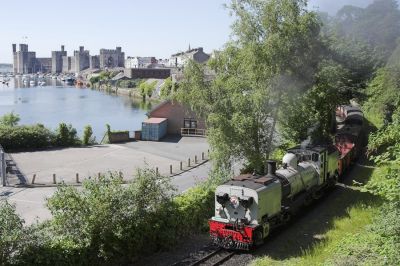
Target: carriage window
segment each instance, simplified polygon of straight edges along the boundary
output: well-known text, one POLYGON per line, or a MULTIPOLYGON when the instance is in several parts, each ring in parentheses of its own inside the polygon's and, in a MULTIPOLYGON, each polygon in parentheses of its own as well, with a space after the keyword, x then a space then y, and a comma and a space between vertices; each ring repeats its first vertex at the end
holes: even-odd
POLYGON ((319 155, 317 153, 313 153, 312 156, 312 161, 317 162, 319 159, 319 155))

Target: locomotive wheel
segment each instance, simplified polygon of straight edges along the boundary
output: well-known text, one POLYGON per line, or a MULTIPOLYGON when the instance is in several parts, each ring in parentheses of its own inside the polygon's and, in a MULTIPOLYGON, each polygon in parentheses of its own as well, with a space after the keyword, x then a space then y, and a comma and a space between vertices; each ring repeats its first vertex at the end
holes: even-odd
POLYGON ((314 199, 313 198, 313 194, 310 194, 306 196, 304 200, 304 206, 308 206, 311 205, 314 199))
POLYGON ((314 193, 313 191, 312 198, 315 200, 317 200, 321 198, 322 196, 322 192, 320 191, 315 191, 314 193))
POLYGON ((282 224, 285 224, 289 222, 291 218, 291 214, 287 212, 285 212, 282 217, 282 224))
POLYGON ((261 231, 260 230, 256 230, 254 233, 254 244, 256 247, 261 246, 264 242, 263 235, 261 231))

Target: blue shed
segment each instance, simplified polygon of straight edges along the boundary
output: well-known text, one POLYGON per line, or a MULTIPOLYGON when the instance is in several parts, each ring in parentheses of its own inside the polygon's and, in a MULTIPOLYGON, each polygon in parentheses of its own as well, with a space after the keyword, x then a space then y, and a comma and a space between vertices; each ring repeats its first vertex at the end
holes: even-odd
POLYGON ((141 123, 142 124, 142 128, 141 137, 142 140, 154 141, 158 141, 162 139, 167 133, 167 118, 151 118, 141 123))

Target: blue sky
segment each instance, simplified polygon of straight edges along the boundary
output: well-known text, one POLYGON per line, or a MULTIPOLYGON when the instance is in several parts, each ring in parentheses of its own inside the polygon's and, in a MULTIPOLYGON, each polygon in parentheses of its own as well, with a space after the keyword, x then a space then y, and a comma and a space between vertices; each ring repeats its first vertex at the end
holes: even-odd
MULTIPOLYGON (((81 45, 90 50, 92 54, 97 54, 100 48, 114 48, 120 45, 127 56, 155 56, 159 58, 167 58, 173 53, 187 49, 190 42, 191 47, 203 46, 206 52, 221 48, 229 38, 232 19, 223 5, 230 0, 84 0, 70 0, 66 1, 54 0, 1 1, 0 27, 0 63, 12 63, 11 43, 28 43, 30 50, 36 51, 38 57, 50 57, 52 50, 59 50, 61 44, 65 45, 69 55, 81 45)), ((370 0, 335 1, 329 0, 310 0, 310 7, 320 6, 320 10, 334 10, 346 3, 367 4, 370 0)))

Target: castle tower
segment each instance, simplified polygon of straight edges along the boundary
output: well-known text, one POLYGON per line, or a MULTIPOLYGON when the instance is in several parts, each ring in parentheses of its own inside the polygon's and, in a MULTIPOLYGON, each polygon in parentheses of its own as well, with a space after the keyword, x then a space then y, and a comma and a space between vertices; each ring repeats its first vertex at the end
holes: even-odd
POLYGON ((15 75, 17 72, 17 66, 18 62, 17 61, 17 53, 16 44, 12 44, 13 58, 13 71, 15 75))

